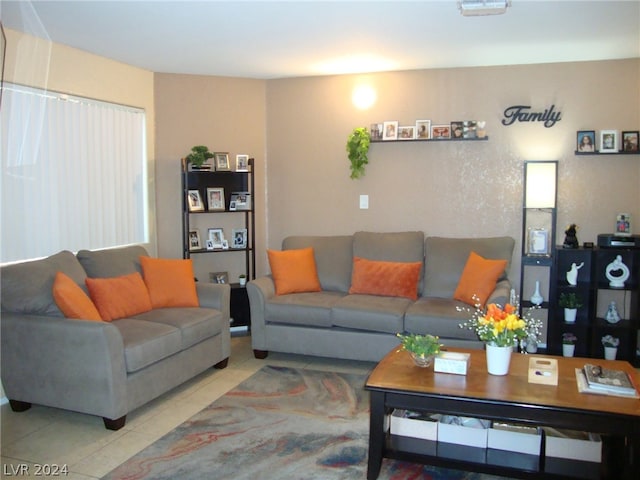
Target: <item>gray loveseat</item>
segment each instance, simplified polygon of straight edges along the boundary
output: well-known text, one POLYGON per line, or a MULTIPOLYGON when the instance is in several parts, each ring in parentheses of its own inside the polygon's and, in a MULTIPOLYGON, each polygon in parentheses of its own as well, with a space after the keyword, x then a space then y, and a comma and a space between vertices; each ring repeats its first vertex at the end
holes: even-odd
POLYGON ((131 246, 116 249, 78 252, 77 256, 68 251, 63 251, 47 258, 3 267, 1 271, 1 337, 2 385, 14 411, 26 410, 34 403, 103 417, 105 428, 116 430, 124 426, 127 413, 213 366, 220 368, 226 367, 230 352, 229 308, 230 302, 230 286, 215 284, 195 284, 200 307, 154 309, 137 315, 108 322, 65 318, 54 301, 52 289, 56 272, 61 271, 82 287, 87 277, 96 278, 116 277, 142 271, 138 257, 148 255, 143 247, 131 246))
POLYGON ((256 358, 264 358, 272 351, 368 361, 377 361, 400 343, 395 333, 404 332, 438 335, 446 346, 473 348, 483 348, 474 332, 459 327, 460 323, 469 317, 469 313, 457 311, 456 306, 470 307, 452 298, 471 251, 487 259, 507 259, 507 265, 487 303, 506 303, 509 297, 511 286, 507 276, 515 242, 512 237, 478 238, 457 238, 425 237, 422 232, 377 233, 373 232, 358 232, 348 236, 302 236, 288 237, 283 241, 282 250, 312 247, 322 291, 276 295, 273 278, 270 274, 247 283, 251 312, 251 326, 252 344, 256 358), (423 262, 416 301, 406 298, 349 293, 352 277, 353 257, 394 262, 423 262))

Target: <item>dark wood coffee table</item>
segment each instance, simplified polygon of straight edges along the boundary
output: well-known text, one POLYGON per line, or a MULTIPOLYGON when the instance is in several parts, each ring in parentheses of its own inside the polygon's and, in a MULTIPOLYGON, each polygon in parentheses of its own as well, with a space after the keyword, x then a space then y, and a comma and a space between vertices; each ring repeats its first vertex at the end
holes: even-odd
MULTIPOLYGON (((553 357, 558 359, 559 379, 558 386, 543 385, 528 383, 528 366, 530 355, 513 354, 509 374, 505 376, 492 376, 487 373, 485 351, 479 350, 449 349, 471 353, 471 366, 466 376, 440 373, 434 373, 433 367, 425 369, 416 367, 407 353, 394 348, 376 367, 368 378, 365 388, 370 391, 371 407, 368 470, 367 479, 377 479, 383 458, 387 458, 519 478, 583 478, 585 469, 589 470, 592 478, 622 478, 637 480, 640 476, 640 400, 609 396, 578 393, 574 368, 581 368, 587 362, 630 372, 636 385, 640 385, 640 375, 628 362, 578 358, 553 357), (599 471, 595 463, 567 460, 559 471, 554 471, 543 453, 533 467, 528 463, 493 461, 485 454, 480 461, 469 460, 475 455, 442 456, 434 449, 421 449, 427 441, 405 437, 400 444, 384 428, 384 417, 395 409, 405 409, 424 412, 474 417, 532 425, 571 429, 603 434, 603 441, 614 448, 604 448, 599 471)), ((518 456, 503 452, 502 460, 518 456)))

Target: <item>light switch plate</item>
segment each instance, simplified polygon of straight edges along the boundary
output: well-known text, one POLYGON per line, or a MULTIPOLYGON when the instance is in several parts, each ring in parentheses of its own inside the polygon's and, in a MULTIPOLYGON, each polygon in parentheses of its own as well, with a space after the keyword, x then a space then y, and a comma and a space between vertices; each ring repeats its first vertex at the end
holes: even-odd
POLYGON ((368 209, 369 207, 369 199, 368 195, 360 195, 359 203, 360 207, 360 209, 368 209))

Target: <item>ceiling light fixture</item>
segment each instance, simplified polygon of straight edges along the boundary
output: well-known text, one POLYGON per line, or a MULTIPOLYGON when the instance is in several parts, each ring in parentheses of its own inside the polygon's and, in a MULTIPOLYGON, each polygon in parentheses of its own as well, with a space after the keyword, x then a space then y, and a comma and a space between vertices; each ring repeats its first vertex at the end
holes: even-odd
POLYGON ((458 8, 463 16, 474 16, 493 15, 504 14, 509 6, 511 6, 511 0, 460 0, 458 3, 458 8))

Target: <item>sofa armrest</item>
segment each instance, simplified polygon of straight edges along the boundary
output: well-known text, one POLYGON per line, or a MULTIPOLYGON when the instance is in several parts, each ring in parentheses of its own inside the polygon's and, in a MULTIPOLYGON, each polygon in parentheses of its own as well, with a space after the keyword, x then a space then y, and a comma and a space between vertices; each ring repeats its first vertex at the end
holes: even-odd
POLYGON ((510 297, 511 289, 512 288, 511 283, 508 279, 504 279, 496 283, 496 287, 487 300, 486 304, 494 303, 498 304, 502 306, 506 305, 509 301, 510 297))
POLYGON ((197 282, 196 285, 196 289, 199 301, 201 307, 217 309, 222 312, 225 320, 228 322, 230 318, 230 297, 231 287, 227 284, 217 284, 213 283, 197 282))
POLYGON ((1 342, 2 384, 9 399, 61 408, 114 419, 124 416, 128 410, 126 387, 127 376, 122 336, 116 326, 108 322, 67 319, 62 317, 42 316, 11 313, 2 313, 1 342))
POLYGON ((252 348, 255 350, 267 350, 265 322, 265 306, 267 301, 271 298, 275 296, 275 286, 271 274, 248 282, 246 287, 250 305, 251 317, 251 326, 252 348))

